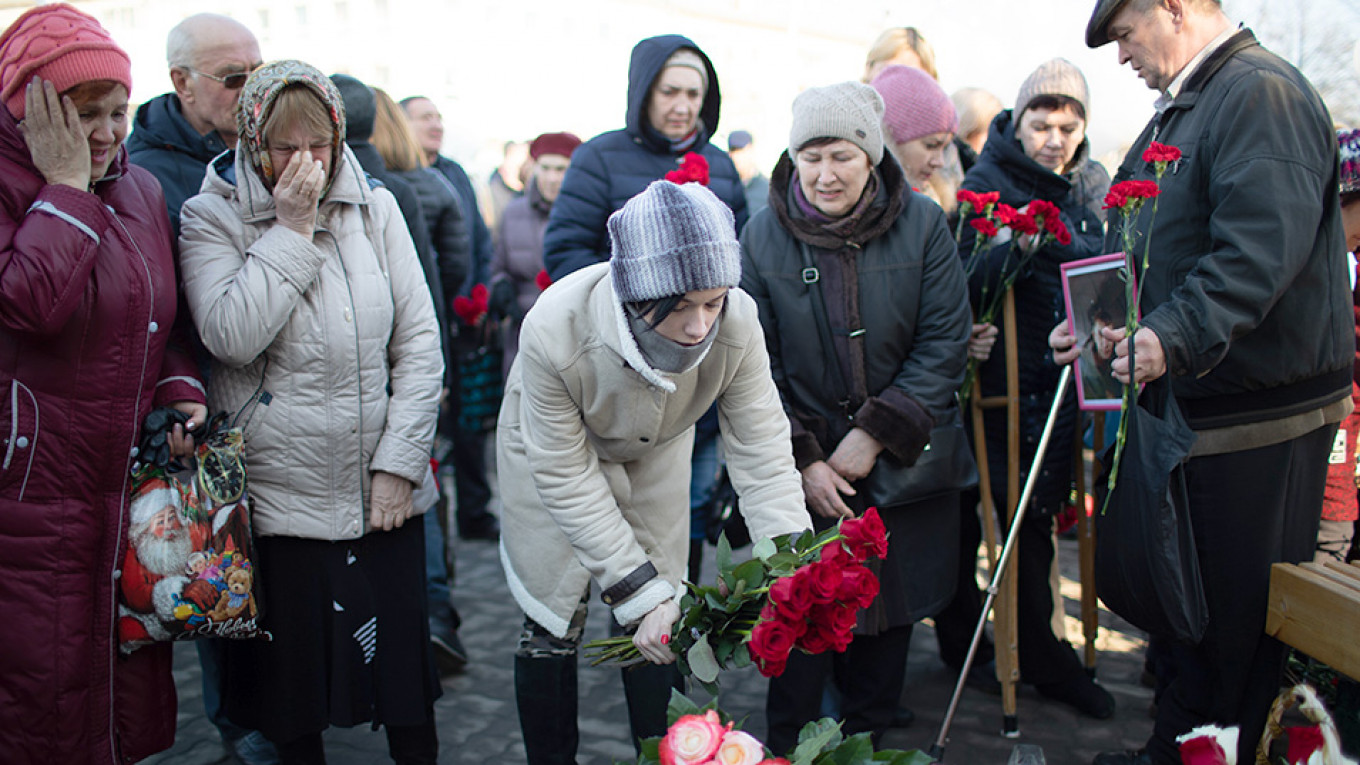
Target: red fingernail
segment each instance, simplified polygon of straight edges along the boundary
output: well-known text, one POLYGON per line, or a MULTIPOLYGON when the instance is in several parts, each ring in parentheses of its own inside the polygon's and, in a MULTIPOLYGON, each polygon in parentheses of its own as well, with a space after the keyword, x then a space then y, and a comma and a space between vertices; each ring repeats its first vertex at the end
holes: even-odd
POLYGON ((663 634, 660 639, 661 645, 667 645, 669 642, 669 634, 663 634))

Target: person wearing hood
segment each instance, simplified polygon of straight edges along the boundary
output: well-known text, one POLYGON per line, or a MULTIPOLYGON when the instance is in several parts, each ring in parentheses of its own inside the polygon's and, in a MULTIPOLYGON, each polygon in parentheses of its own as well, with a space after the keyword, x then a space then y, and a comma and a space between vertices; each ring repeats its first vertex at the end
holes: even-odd
POLYGON ((205 420, 203 388, 193 363, 172 330, 177 314, 173 248, 164 200, 152 174, 126 161, 131 60, 95 19, 62 2, 25 11, 0 36, 0 339, 0 430, 5 434, 0 454, 0 607, 6 615, 0 634, 0 762, 111 765, 140 760, 171 745, 175 731, 175 699, 170 646, 163 642, 120 657, 115 640, 118 571, 128 542, 128 478, 138 453, 142 423, 153 407, 171 406, 191 418, 171 434, 174 456, 192 455, 192 434, 205 420))
POLYGON ((511 368, 497 430, 497 459, 503 505, 502 560, 510 589, 526 618, 515 660, 515 689, 529 764, 574 764, 577 745, 577 657, 592 579, 618 623, 628 629, 647 664, 621 670, 633 739, 665 734, 669 693, 681 680, 666 640, 677 617, 688 551, 690 454, 695 422, 716 403, 732 481, 742 498, 741 509, 756 539, 801 531, 810 526, 753 300, 736 287, 742 272, 731 210, 701 184, 657 181, 608 219, 613 259, 575 272, 546 290, 522 322, 519 354, 511 368))
POLYGON ((149 170, 162 184, 175 237, 179 235, 181 207, 186 200, 199 192, 207 165, 216 155, 235 147, 237 139, 235 113, 240 90, 250 72, 262 64, 258 42, 252 32, 238 21, 222 15, 206 13, 189 16, 173 28, 167 37, 167 60, 174 91, 156 97, 138 107, 127 147, 132 162, 149 170))
POLYGON ((570 167, 572 155, 582 142, 577 136, 568 132, 539 134, 530 144, 529 153, 532 170, 523 195, 509 201, 500 217, 491 269, 490 310, 507 318, 502 324, 503 340, 503 372, 507 377, 518 348, 519 329, 523 318, 546 286, 540 276, 543 272, 543 240, 552 208, 560 192, 565 174, 570 167))
MULTIPOLYGON (((1087 82, 1078 67, 1057 57, 1038 66, 1019 87, 1014 109, 1001 111, 993 121, 981 155, 961 187, 979 193, 998 191, 1001 203, 1020 209, 1035 199, 1055 203, 1072 238, 1069 246, 1053 242, 1035 251, 1014 282, 1020 405, 1020 454, 1007 455, 1008 429, 1005 413, 997 409, 984 415, 991 476, 1005 476, 1009 459, 1018 459, 1024 483, 1054 399, 1061 368, 1052 363, 1048 345, 1049 329, 1066 315, 1062 294, 1060 268, 1063 263, 1102 254, 1105 226, 1101 203, 1110 183, 1106 171, 1090 158, 1086 131, 1089 100, 1087 82)), ((1030 506, 1020 532, 1016 573, 1018 592, 1018 648, 1021 678, 1048 698, 1063 702, 1090 718, 1107 719, 1116 711, 1113 697, 1090 677, 1068 641, 1052 630, 1053 598, 1048 576, 1054 555, 1053 517, 1067 503, 1072 476, 1072 442, 1078 412, 1076 395, 1070 391, 1059 413, 1030 506)), ((999 240, 984 246, 984 258, 972 275, 972 298, 979 301, 984 283, 998 285, 1005 267, 1013 268, 1012 242, 999 240)), ((997 343, 978 369, 983 397, 1006 394, 1005 344, 997 343)), ((977 232, 966 225, 958 253, 963 261, 970 257, 977 232)), ((992 482, 995 507, 1006 508, 1005 482, 992 482)), ((967 624, 974 624, 980 612, 980 598, 971 596, 967 624)), ((967 550, 977 550, 979 529, 963 542, 967 550)))
POLYGON ((708 187, 733 211, 735 230, 739 233, 748 218, 743 183, 729 156, 710 141, 718 126, 721 98, 717 74, 709 58, 690 39, 676 34, 644 39, 633 48, 630 61, 626 127, 593 137, 578 149, 554 207, 544 239, 544 264, 553 281, 571 272, 611 257, 606 222, 610 215, 652 182, 677 169, 685 156, 698 153, 707 164, 708 187))
POLYGON ((789 143, 771 177, 770 205, 755 216, 743 232, 742 288, 755 298, 807 502, 820 529, 877 505, 890 537, 880 573, 881 593, 859 616, 853 641, 843 655, 792 653, 786 673, 770 681, 766 707, 771 751, 791 751, 804 724, 821 717, 822 690, 829 679, 840 689, 845 734, 868 732, 878 741, 892 723, 902 691, 912 624, 942 609, 953 595, 958 544, 959 492, 977 480, 955 395, 963 379, 970 322, 965 279, 941 207, 909 187, 902 169, 883 143, 884 100, 867 84, 848 82, 803 91, 795 100, 789 143))
POLYGON ((202 193, 185 203, 180 245, 184 292, 201 337, 214 358, 208 394, 213 409, 233 412, 247 439, 256 547, 269 641, 234 641, 228 646, 223 680, 225 709, 231 721, 261 731, 277 746, 282 762, 324 762, 323 729, 369 722, 385 727, 391 755, 396 763, 434 763, 437 750, 432 704, 441 693, 428 635, 423 523, 407 521, 435 503, 429 461, 443 373, 438 324, 418 256, 392 194, 368 178, 345 142, 345 105, 331 80, 300 61, 279 61, 252 72, 241 94, 238 148, 213 160, 202 193))

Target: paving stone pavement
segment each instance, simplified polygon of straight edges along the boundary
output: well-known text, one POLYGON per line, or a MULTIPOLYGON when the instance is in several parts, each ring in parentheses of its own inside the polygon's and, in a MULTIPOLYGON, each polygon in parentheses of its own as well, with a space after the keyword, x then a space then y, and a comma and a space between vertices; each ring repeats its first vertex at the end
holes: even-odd
MULTIPOLYGON (((445 679, 436 710, 440 742, 439 763, 493 765, 525 762, 513 692, 512 655, 523 616, 507 591, 494 543, 454 541, 457 566, 453 598, 464 620, 459 633, 472 659, 465 673, 445 679)), ((1116 717, 1106 721, 1090 720, 1022 685, 1019 696, 1019 738, 1003 738, 1001 699, 965 689, 944 754, 945 763, 1003 765, 1018 742, 1041 745, 1048 765, 1086 765, 1098 751, 1139 747, 1152 730, 1148 710, 1152 693, 1138 684, 1142 663, 1143 635, 1102 609, 1097 675, 1118 701, 1116 717)), ((933 630, 927 623, 914 632, 903 703, 917 715, 910 728, 889 731, 884 746, 927 749, 936 739, 957 678, 939 661, 933 630)), ((634 759, 617 669, 583 667, 580 676, 581 708, 579 765, 605 765, 634 759)), ((178 735, 173 749, 143 761, 143 765, 203 765, 236 762, 227 756, 203 711, 196 652, 191 645, 176 646, 175 675, 179 693, 178 735)), ((720 706, 758 737, 763 737, 765 680, 750 668, 723 674, 720 706)), ((328 761, 334 765, 364 765, 388 762, 385 736, 364 726, 330 730, 325 734, 328 761)), ((1059 542, 1069 633, 1079 644, 1075 596, 1076 542, 1063 541, 1059 542)), ((587 629, 587 640, 607 635, 607 610, 595 599, 587 629)), ((708 695, 698 687, 691 697, 704 704, 708 695)), ((712 579, 712 547, 707 549, 708 579, 712 579)))

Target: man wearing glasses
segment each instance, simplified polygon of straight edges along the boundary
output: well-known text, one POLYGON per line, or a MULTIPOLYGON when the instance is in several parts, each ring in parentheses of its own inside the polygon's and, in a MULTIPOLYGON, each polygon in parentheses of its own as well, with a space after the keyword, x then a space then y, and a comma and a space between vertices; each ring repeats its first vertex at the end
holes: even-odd
POLYGON ((251 71, 262 63, 258 42, 249 29, 229 17, 205 13, 188 17, 170 31, 167 42, 167 58, 175 90, 148 101, 137 110, 132 134, 127 144, 131 161, 152 172, 162 184, 174 233, 178 236, 180 228, 179 211, 185 201, 198 193, 208 163, 221 152, 235 147, 237 141, 235 112, 239 93, 251 71))
MULTIPOLYGON (((236 111, 239 95, 250 73, 262 63, 258 42, 250 30, 227 16, 206 13, 189 16, 172 29, 167 38, 167 59, 174 90, 144 103, 136 112, 133 131, 127 142, 130 160, 151 172, 161 183, 175 237, 180 234, 180 209, 186 200, 198 194, 208 165, 216 156, 237 146, 236 111)), ((274 765, 280 761, 274 747, 258 732, 233 725, 222 712, 219 678, 222 671, 218 640, 196 640, 202 672, 205 713, 220 733, 225 750, 244 765, 274 765)), ((206 354, 195 335, 193 345, 200 364, 206 368, 206 354)), ((176 322, 192 328, 192 320, 176 322)), ((187 309, 181 304, 181 314, 187 319, 187 309)))

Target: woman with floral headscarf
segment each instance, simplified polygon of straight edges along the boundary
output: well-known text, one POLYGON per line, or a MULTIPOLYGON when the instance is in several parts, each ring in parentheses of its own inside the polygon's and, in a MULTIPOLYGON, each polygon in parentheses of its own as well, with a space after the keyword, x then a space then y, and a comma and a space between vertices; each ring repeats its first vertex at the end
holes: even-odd
POLYGON ((328 78, 300 61, 268 63, 251 75, 240 96, 238 148, 211 164, 201 193, 183 207, 181 249, 184 290, 203 342, 214 357, 208 396, 212 410, 227 410, 245 430, 266 627, 274 640, 230 644, 223 673, 224 707, 234 722, 261 731, 276 744, 284 762, 325 762, 321 733, 328 725, 382 724, 396 763, 434 763, 437 747, 431 706, 440 693, 427 632, 422 523, 404 523, 434 503, 428 461, 441 386, 442 362, 434 308, 410 237, 392 194, 370 183, 342 139, 345 133, 343 101, 328 78))

